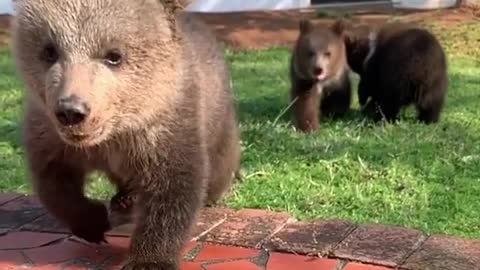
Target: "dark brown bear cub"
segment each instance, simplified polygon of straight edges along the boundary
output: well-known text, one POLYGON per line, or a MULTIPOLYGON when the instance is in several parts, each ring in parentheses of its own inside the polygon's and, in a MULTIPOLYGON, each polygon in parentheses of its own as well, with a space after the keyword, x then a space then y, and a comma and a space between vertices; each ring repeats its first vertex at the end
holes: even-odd
POLYGON ((138 214, 129 253, 122 270, 178 270, 181 251, 188 240, 199 209, 204 205, 219 200, 232 183, 234 172, 238 170, 241 155, 239 135, 229 73, 220 48, 210 28, 182 10, 179 0, 17 0, 13 27, 15 56, 18 70, 26 85, 23 136, 27 159, 35 192, 50 213, 70 228, 73 234, 91 242, 104 241, 104 233, 111 227, 106 206, 84 195, 84 187, 87 175, 94 171, 103 171, 120 190, 113 200, 113 205, 129 209, 132 204, 138 214))
POLYGON ((418 120, 427 124, 437 122, 443 107, 448 85, 447 63, 444 51, 436 37, 427 30, 401 23, 392 23, 384 26, 377 30, 372 28, 368 31, 351 31, 346 37, 347 58, 350 66, 360 77, 358 92, 359 101, 360 105, 365 106, 364 112, 372 117, 376 122, 383 118, 390 122, 397 119, 400 109, 413 103, 416 107, 418 120))
POLYGON ((319 125, 320 115, 333 116, 338 116, 348 111, 351 103, 351 84, 349 76, 349 69, 347 64, 343 34, 344 26, 343 22, 339 21, 328 27, 324 26, 314 26, 309 20, 301 20, 299 26, 299 36, 293 49, 290 61, 291 99, 293 103, 293 121, 296 128, 304 132, 310 132, 316 130, 319 125))

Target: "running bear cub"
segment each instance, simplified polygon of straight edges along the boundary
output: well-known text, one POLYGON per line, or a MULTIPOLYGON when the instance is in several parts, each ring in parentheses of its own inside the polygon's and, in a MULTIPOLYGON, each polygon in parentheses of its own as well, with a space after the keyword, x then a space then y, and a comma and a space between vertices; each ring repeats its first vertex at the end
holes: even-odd
POLYGON ((349 69, 346 57, 344 38, 344 21, 338 21, 329 26, 314 26, 309 20, 301 20, 299 24, 299 36, 293 49, 290 61, 290 71, 291 91, 290 95, 293 103, 293 121, 296 128, 304 132, 310 132, 318 129, 319 115, 334 116, 338 116, 343 114, 349 109, 351 102, 351 84, 349 76, 349 69))
POLYGON ((438 122, 447 91, 448 84, 447 63, 445 54, 437 38, 427 30, 402 23, 391 23, 379 28, 366 31, 360 28, 352 30, 345 38, 348 62, 351 69, 360 76, 358 91, 359 103, 363 106, 366 114, 372 116, 376 122, 384 118, 388 121, 393 121, 397 119, 400 109, 413 103, 416 107, 418 120, 426 124, 438 122))
POLYGON ((238 169, 241 155, 239 134, 227 67, 211 29, 181 11, 181 0, 17 0, 16 5, 16 16, 13 24, 14 46, 17 68, 26 85, 25 115, 23 122, 23 139, 34 189, 40 200, 51 213, 70 228, 73 234, 91 242, 104 242, 104 233, 111 228, 107 209, 102 203, 86 197, 83 192, 86 176, 96 170, 104 172, 119 189, 118 199, 133 193, 137 199, 133 202, 139 213, 128 256, 122 270, 177 270, 181 251, 184 245, 190 238, 190 230, 201 207, 207 203, 219 200, 232 183, 234 174, 238 169))

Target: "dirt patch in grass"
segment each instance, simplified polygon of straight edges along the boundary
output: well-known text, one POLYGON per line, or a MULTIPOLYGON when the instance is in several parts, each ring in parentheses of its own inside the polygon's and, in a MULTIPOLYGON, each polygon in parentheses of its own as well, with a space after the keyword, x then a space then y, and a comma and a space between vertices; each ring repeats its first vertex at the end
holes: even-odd
POLYGON ((0 47, 8 46, 10 38, 9 32, 10 24, 10 16, 6 15, 0 15, 0 47))
POLYGON ((337 16, 330 14, 321 13, 313 9, 288 11, 254 12, 246 13, 242 12, 227 14, 198 14, 198 16, 211 25, 216 32, 219 38, 223 41, 230 47, 241 49, 251 48, 252 49, 257 49, 280 45, 292 45, 298 33, 298 20, 301 18, 307 18, 312 20, 316 24, 330 24, 336 17, 341 16, 354 23, 363 24, 382 24, 390 20, 399 20, 418 23, 432 22, 433 21, 440 26, 447 26, 470 22, 479 19, 477 11, 471 8, 459 8, 437 11, 416 12, 400 11, 385 11, 378 13, 360 14, 340 12, 337 16))
MULTIPOLYGON (((380 24, 390 20, 401 20, 420 23, 428 21, 434 21, 437 25, 446 26, 453 24, 466 23, 470 21, 479 19, 480 13, 478 9, 464 7, 437 11, 416 12, 392 10, 381 10, 377 13, 372 12, 365 14, 357 14, 359 11, 345 11, 339 12, 310 9, 282 11, 248 12, 237 12, 225 14, 219 13, 211 13, 207 14, 197 13, 198 16, 210 25, 216 32, 219 38, 230 47, 238 49, 245 49, 249 48, 256 49, 280 45, 291 45, 296 37, 298 21, 301 17, 310 19, 317 24, 327 24, 331 23, 333 19, 339 16, 346 18, 355 23, 380 24)), ((0 46, 4 46, 8 44, 9 40, 9 28, 10 16, 6 15, 0 15, 0 46)))

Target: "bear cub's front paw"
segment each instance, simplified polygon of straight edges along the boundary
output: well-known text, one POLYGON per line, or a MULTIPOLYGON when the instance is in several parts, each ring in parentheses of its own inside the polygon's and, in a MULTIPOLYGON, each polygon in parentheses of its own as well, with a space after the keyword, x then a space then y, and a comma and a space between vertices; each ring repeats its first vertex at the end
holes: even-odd
POLYGON ((100 244, 98 243, 106 242, 105 237, 105 232, 109 231, 111 227, 108 217, 108 211, 104 204, 96 201, 92 201, 89 205, 84 211, 85 215, 82 216, 81 220, 71 226, 72 234, 89 242, 95 243, 100 244))

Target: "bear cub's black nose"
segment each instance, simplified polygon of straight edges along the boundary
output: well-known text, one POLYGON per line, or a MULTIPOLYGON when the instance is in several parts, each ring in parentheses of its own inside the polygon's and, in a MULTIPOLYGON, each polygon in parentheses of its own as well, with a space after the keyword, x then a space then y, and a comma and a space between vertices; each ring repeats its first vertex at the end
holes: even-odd
POLYGON ((58 99, 55 110, 55 115, 60 124, 66 126, 70 126, 77 125, 83 122, 88 116, 90 112, 90 107, 77 96, 75 95, 70 95, 72 96, 62 97, 58 99))

